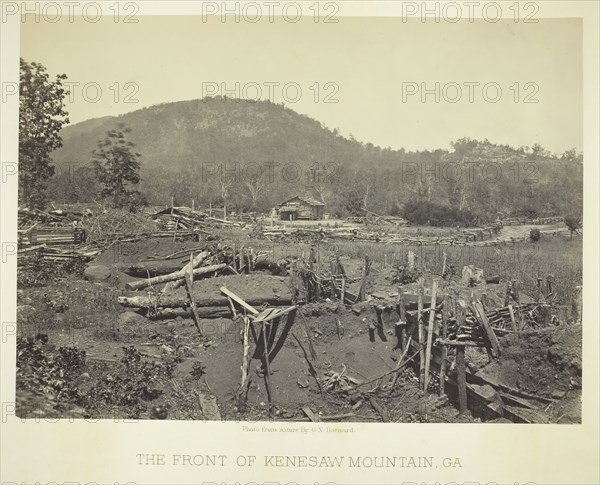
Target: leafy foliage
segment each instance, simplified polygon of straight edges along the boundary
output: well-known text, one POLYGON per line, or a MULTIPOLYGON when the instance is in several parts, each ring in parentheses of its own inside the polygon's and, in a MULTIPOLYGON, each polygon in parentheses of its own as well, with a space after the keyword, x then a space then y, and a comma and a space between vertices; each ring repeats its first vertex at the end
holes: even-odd
POLYGON ((56 349, 48 343, 48 338, 46 335, 17 339, 17 385, 20 390, 52 395, 59 401, 70 403, 85 408, 90 414, 114 406, 121 406, 129 417, 138 417, 144 412, 148 411, 148 403, 162 394, 160 387, 162 382, 172 378, 176 362, 146 362, 134 347, 123 347, 124 355, 118 367, 114 368, 114 372, 104 372, 102 376, 91 385, 85 386, 81 376, 83 372, 89 369, 86 359, 86 351, 77 348, 63 347, 56 349))
POLYGON ((578 231, 581 227, 581 220, 578 216, 572 215, 568 215, 570 216, 565 217, 565 223, 568 228, 570 232, 571 237, 572 239, 573 234, 578 231))
POLYGON ((541 237, 541 233, 539 229, 537 228, 533 228, 530 230, 529 239, 534 242, 535 242, 539 241, 541 237))
MULTIPOLYGON (((438 219, 449 216, 453 223, 466 225, 471 219, 482 222, 494 220, 499 216, 546 216, 580 212, 582 205, 582 156, 572 149, 561 155, 553 155, 538 145, 518 148, 465 138, 454 141, 447 149, 410 152, 377 146, 341 136, 339 132, 281 105, 265 101, 255 102, 218 97, 153 106, 120 116, 90 120, 64 129, 65 146, 56 153, 55 159, 59 165, 79 164, 105 131, 117 129, 121 122, 133 128, 129 137, 142 155, 140 191, 146 195, 149 203, 159 205, 170 204, 172 196, 176 205, 190 205, 193 199, 197 208, 224 203, 233 210, 266 211, 294 195, 309 195, 325 202, 326 212, 335 216, 364 215, 364 209, 380 214, 401 213, 401 208, 412 202, 435 204, 421 217, 438 219), (439 207, 454 207, 458 213, 441 213, 439 207)), ((75 187, 72 196, 88 196, 75 187)))
POLYGON ((446 206, 430 202, 416 201, 412 201, 404 205, 402 216, 410 223, 416 225, 444 226, 453 225, 469 226, 478 223, 477 218, 469 211, 446 206))
POLYGON ((155 399, 161 395, 160 384, 163 379, 171 379, 175 364, 165 364, 161 362, 147 362, 142 360, 142 356, 132 345, 130 347, 123 347, 124 356, 121 360, 121 368, 117 372, 106 374, 98 381, 86 396, 87 407, 94 408, 108 405, 109 406, 115 405, 125 407, 128 411, 129 415, 137 417, 148 408, 146 403, 155 399))
POLYGON ((142 203, 140 192, 130 187, 140 182, 139 168, 140 170, 139 153, 132 151, 135 145, 126 139, 126 135, 131 130, 123 125, 117 129, 109 130, 105 138, 99 142, 98 146, 93 155, 92 164, 98 180, 102 187, 100 195, 110 201, 111 205, 118 208, 126 207, 133 211, 142 203))
POLYGON ((44 208, 46 201, 45 189, 47 180, 54 174, 54 167, 51 162, 50 154, 62 146, 62 139, 59 133, 64 124, 68 124, 68 114, 64 109, 63 99, 69 92, 64 90, 62 82, 68 77, 63 74, 57 76, 53 82, 42 64, 34 62, 30 63, 21 58, 20 63, 19 133, 19 202, 27 207, 44 208))
POLYGON ((407 284, 416 282, 422 275, 422 271, 415 268, 411 270, 407 267, 402 265, 398 265, 395 269, 394 273, 392 277, 392 282, 400 284, 407 284))
POLYGON ((47 336, 39 335, 34 338, 30 337, 26 339, 21 337, 17 338, 17 383, 20 389, 54 394, 59 399, 76 402, 81 398, 75 380, 86 364, 86 355, 85 351, 73 348, 60 347, 56 352, 46 345, 47 336))
POLYGON ((35 255, 28 257, 26 262, 20 267, 17 273, 17 288, 26 288, 46 286, 57 281, 65 277, 69 274, 82 275, 86 265, 85 258, 75 258, 68 260, 63 263, 44 259, 35 255))

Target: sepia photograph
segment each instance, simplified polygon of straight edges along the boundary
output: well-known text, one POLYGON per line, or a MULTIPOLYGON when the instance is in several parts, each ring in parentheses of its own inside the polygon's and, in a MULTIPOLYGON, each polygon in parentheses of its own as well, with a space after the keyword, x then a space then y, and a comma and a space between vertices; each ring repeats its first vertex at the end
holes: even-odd
POLYGON ((333 23, 290 24, 285 18, 248 25, 193 18, 157 17, 119 26, 110 19, 22 25, 19 98, 19 219, 16 400, 18 416, 219 420, 236 419, 314 421, 581 423, 581 322, 583 174, 581 22, 570 19, 543 20, 535 24, 479 21, 432 28, 400 19, 355 18, 333 23), (413 46, 427 36, 430 62, 413 46), (345 69, 357 69, 357 78, 340 76, 345 69), (101 102, 114 107, 99 118, 101 102), (559 124, 544 119, 560 110, 559 124), (238 35, 246 46, 223 40, 238 35), (288 57, 275 63, 278 51, 288 57))
MULTIPOLYGON (((3 317, 2 351, 9 349, 14 368, 2 370, 15 395, 3 395, 3 423, 8 413, 16 423, 114 423, 185 422, 202 442, 204 427, 229 422, 246 441, 309 433, 306 439, 357 440, 363 428, 392 433, 396 425, 446 425, 472 433, 517 430, 579 430, 585 423, 584 395, 597 392, 597 382, 586 389, 597 359, 597 328, 584 278, 597 278, 597 190, 584 189, 584 171, 597 162, 597 132, 585 127, 597 121, 598 105, 586 102, 586 72, 597 77, 597 60, 590 64, 585 16, 599 5, 556 13, 559 2, 372 2, 222 2, 187 2, 192 14, 164 2, 2 2, 2 27, 16 24, 18 43, 1 64, 15 75, 2 84, 4 141, 11 140, 16 160, 3 155, 2 180, 14 193, 1 216, 15 226, 14 236, 3 230, 2 261, 15 266, 15 277, 2 276, 3 298, 14 293, 14 316, 3 317), (585 360, 584 343, 591 336, 595 360, 585 360)), ((466 460, 449 444, 446 456, 414 450, 379 451, 372 440, 370 453, 267 453, 263 468, 444 469, 463 467, 466 460)), ((233 459, 205 445, 201 453, 167 449, 166 466, 218 469, 233 459)), ((126 454, 134 466, 164 465, 165 456, 146 450, 126 454)), ((436 428, 416 426, 409 432, 416 435, 436 428)), ((597 18, 590 25, 597 41, 597 18)))

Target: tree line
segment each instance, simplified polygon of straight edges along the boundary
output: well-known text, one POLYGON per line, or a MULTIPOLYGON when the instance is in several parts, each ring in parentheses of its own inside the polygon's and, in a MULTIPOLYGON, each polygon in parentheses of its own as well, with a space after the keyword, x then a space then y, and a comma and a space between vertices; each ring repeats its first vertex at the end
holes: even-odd
MULTIPOLYGON (((573 149, 556 156, 537 144, 518 148, 465 138, 452 142, 450 148, 409 152, 360 143, 352 137, 347 139, 315 121, 279 106, 229 105, 216 104, 221 122, 209 136, 216 140, 232 117, 244 117, 239 124, 256 136, 236 136, 230 132, 223 142, 203 143, 190 152, 186 164, 148 163, 131 140, 135 135, 131 128, 121 124, 106 131, 86 160, 73 170, 56 171, 50 154, 62 146, 60 130, 69 120, 62 101, 68 93, 63 89, 64 74, 51 81, 42 64, 21 61, 19 200, 22 205, 42 207, 48 202, 99 202, 135 210, 144 204, 163 205, 167 204, 205 206, 226 205, 234 211, 266 212, 293 195, 308 195, 323 201, 329 214, 340 217, 364 215, 366 210, 379 214, 400 215, 415 224, 448 225, 469 225, 487 222, 498 217, 568 215, 580 217, 582 212, 583 170, 582 155, 573 149), (264 113, 255 114, 259 108, 271 113, 275 124, 261 134, 256 122, 264 113)), ((168 126, 169 120, 164 114, 159 126, 168 126)), ((152 140, 155 147, 160 147, 161 140, 152 140)), ((178 109, 191 109, 188 103, 178 109)), ((145 109, 135 116, 143 116, 145 109)))

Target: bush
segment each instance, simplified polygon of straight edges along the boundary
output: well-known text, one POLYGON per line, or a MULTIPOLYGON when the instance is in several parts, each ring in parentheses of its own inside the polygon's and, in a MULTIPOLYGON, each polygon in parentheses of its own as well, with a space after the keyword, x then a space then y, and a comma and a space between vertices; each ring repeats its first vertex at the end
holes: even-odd
POLYGON ((469 226, 476 225, 477 221, 476 215, 471 212, 430 202, 416 201, 412 201, 405 204, 403 212, 403 216, 410 224, 417 225, 446 226, 454 226, 458 225, 465 226, 469 226))
POLYGON ((530 230, 529 239, 534 242, 538 242, 539 241, 541 237, 541 233, 539 229, 535 228, 533 228, 530 230))

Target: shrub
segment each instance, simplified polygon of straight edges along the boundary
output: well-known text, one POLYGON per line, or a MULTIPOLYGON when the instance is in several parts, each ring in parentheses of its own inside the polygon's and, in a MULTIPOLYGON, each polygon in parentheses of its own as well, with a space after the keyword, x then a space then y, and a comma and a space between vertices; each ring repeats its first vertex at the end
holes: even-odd
POLYGON ((417 225, 446 226, 454 226, 458 225, 465 226, 477 225, 477 217, 472 212, 430 202, 420 201, 412 201, 405 204, 402 215, 410 224, 417 225))
POLYGON ((533 228, 530 230, 529 239, 534 242, 535 242, 539 241, 541 237, 541 233, 539 229, 537 228, 533 228))

